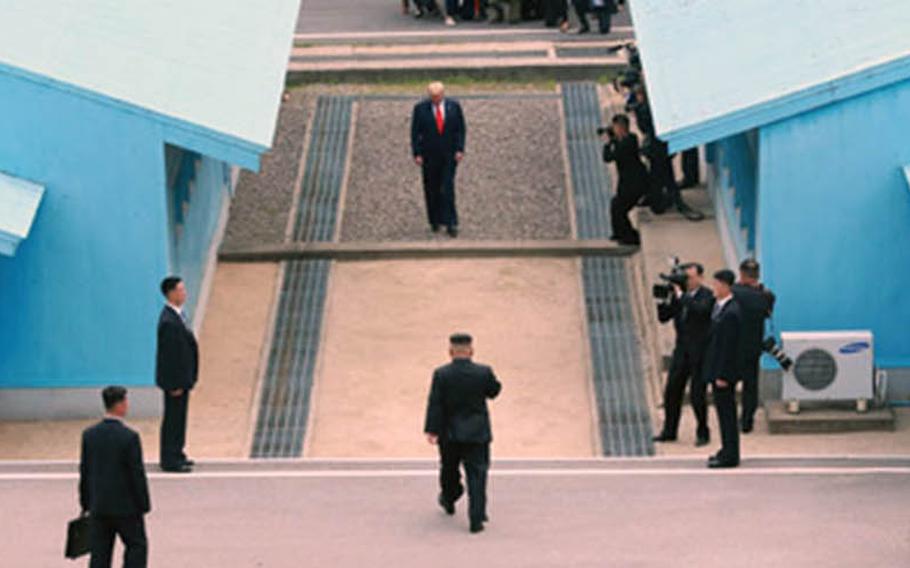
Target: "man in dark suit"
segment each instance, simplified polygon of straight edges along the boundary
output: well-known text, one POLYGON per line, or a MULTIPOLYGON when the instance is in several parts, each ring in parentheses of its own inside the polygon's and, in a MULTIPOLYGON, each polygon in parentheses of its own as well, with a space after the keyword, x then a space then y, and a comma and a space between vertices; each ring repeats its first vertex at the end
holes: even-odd
POLYGON ((164 279, 161 284, 161 291, 167 301, 160 314, 157 333, 156 381, 164 396, 164 413, 161 426, 160 447, 160 466, 165 472, 187 473, 191 471, 193 463, 184 453, 189 395, 197 380, 198 374, 198 346, 183 309, 187 296, 185 285, 179 277, 173 276, 164 279))
POLYGON ((647 170, 640 157, 638 140, 635 134, 629 131, 629 118, 623 114, 613 115, 610 127, 607 131, 608 140, 603 149, 603 159, 607 162, 615 161, 618 174, 618 179, 616 195, 612 198, 610 208, 613 233, 610 239, 623 244, 636 246, 640 244, 640 233, 633 227, 628 218, 628 213, 641 199, 647 190, 649 181, 647 170))
POLYGON ((470 530, 473 534, 482 531, 486 519, 486 484, 490 458, 489 446, 492 440, 491 426, 486 400, 495 398, 502 388, 490 367, 472 362, 472 338, 466 334, 455 334, 450 337, 450 354, 453 362, 434 370, 424 429, 430 444, 438 444, 441 461, 440 478, 441 492, 437 500, 447 514, 454 515, 455 503, 464 492, 459 471, 460 464, 464 464, 468 488, 470 530))
POLYGON ((711 384, 714 402, 720 425, 722 444, 721 450, 709 459, 708 466, 712 468, 737 467, 740 459, 738 428, 736 416, 735 381, 737 376, 738 344, 741 325, 740 308, 733 297, 731 289, 735 279, 732 271, 724 269, 715 273, 713 285, 715 303, 712 309, 711 324, 708 335, 708 342, 704 364, 704 377, 706 382, 711 384))
POLYGON ((466 127, 461 107, 457 101, 445 98, 443 83, 433 82, 428 87, 428 98, 416 104, 413 110, 411 126, 411 142, 412 154, 417 165, 421 166, 428 219, 433 232, 438 232, 442 226, 446 226, 449 237, 458 237, 458 218, 455 200, 455 177, 457 165, 463 159, 465 148, 466 127))
POLYGON ((662 432, 653 439, 657 442, 676 441, 683 397, 687 382, 690 382, 690 400, 697 421, 696 446, 706 445, 710 438, 707 420, 706 395, 706 384, 701 373, 714 299, 711 290, 703 285, 703 265, 696 263, 689 263, 681 266, 687 274, 686 290, 674 284, 674 292, 669 301, 658 304, 658 319, 662 324, 672 319, 676 333, 676 340, 664 395, 664 409, 665 419, 662 432))
POLYGON ((127 391, 123 387, 111 386, 104 389, 102 393, 106 414, 102 421, 86 429, 82 436, 80 464, 79 497, 82 510, 90 515, 91 523, 90 549, 91 553, 90 568, 111 568, 115 536, 119 536, 125 547, 124 568, 142 568, 147 566, 148 547, 143 515, 150 511, 150 500, 139 434, 122 423, 128 409, 127 391))
POLYGON ((759 282, 760 270, 759 263, 753 259, 746 259, 740 265, 740 280, 732 288, 733 295, 740 307, 742 314, 742 326, 739 347, 739 372, 737 378, 743 381, 741 428, 743 433, 752 432, 754 425, 754 417, 758 403, 758 388, 759 366, 764 335, 765 321, 771 316, 776 296, 759 282))

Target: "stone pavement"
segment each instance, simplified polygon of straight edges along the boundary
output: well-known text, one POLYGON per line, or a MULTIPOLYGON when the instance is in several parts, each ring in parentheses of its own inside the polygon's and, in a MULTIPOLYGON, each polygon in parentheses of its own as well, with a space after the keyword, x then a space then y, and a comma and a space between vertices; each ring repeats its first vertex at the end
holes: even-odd
MULTIPOLYGON (((906 460, 752 460, 736 471, 716 473, 701 468, 701 461, 635 460, 538 461, 495 462, 490 483, 489 523, 485 534, 469 535, 462 501, 454 518, 448 517, 435 505, 436 473, 432 462, 317 462, 274 464, 201 464, 191 476, 151 474, 153 512, 147 518, 152 566, 175 568, 223 567, 228 568, 326 566, 342 568, 369 566, 508 567, 653 567, 674 566, 735 567, 771 566, 892 568, 905 565, 910 553, 910 466, 906 460)), ((77 513, 75 475, 71 464, 49 468, 3 468, 0 472, 0 498, 9 514, 0 516, 0 545, 6 566, 41 568, 69 565, 62 557, 63 525, 77 513)))

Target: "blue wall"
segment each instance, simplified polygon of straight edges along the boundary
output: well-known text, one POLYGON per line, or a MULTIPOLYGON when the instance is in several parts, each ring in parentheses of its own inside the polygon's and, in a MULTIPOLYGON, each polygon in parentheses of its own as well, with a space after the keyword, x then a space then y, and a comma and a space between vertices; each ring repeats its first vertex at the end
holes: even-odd
MULTIPOLYGON (((21 244, 15 257, 0 257, 0 301, 4 306, 0 320, 0 387, 56 387, 93 386, 116 382, 129 385, 152 384, 155 325, 162 301, 156 287, 162 275, 171 271, 164 160, 165 127, 136 111, 109 105, 100 100, 0 72, 0 171, 43 184, 46 192, 29 238, 21 244)), ((184 247, 188 264, 202 247, 188 243, 184 247)), ((213 231, 207 225, 198 231, 198 241, 213 231)))
POLYGON ((760 134, 760 172, 758 253, 764 267, 764 279, 779 295, 774 320, 777 330, 871 329, 875 335, 876 363, 883 367, 910 367, 910 335, 906 323, 910 308, 910 195, 900 167, 910 162, 910 80, 835 104, 763 128, 760 134))
POLYGON ((230 169, 227 164, 209 157, 168 145, 166 151, 168 222, 170 237, 170 270, 183 278, 190 293, 186 310, 191 319, 194 314, 209 258, 212 243, 218 229, 222 211, 230 195, 230 169))
POLYGON ((754 254, 757 224, 756 211, 758 183, 759 152, 757 131, 753 130, 726 138, 708 145, 707 158, 711 172, 711 189, 719 221, 722 216, 727 226, 729 238, 734 249, 733 254, 738 261, 754 254))

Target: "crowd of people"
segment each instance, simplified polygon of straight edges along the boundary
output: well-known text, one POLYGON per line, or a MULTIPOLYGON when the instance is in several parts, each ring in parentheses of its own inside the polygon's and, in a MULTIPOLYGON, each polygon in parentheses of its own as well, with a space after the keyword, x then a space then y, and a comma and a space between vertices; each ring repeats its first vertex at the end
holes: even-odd
MULTIPOLYGON (((477 21, 518 23, 524 21, 542 20, 547 27, 559 28, 563 32, 570 32, 569 15, 569 0, 402 0, 402 15, 412 15, 416 18, 438 17, 442 19, 447 26, 454 26, 459 21, 477 21)), ((599 32, 604 35, 610 32, 613 15, 621 9, 626 0, 571 0, 571 7, 575 11, 579 26, 573 32, 583 34, 591 31, 590 18, 595 18, 599 32)))
POLYGON ((752 433, 758 400, 759 361, 762 353, 765 321, 771 316, 775 301, 775 295, 760 283, 760 264, 753 259, 747 259, 740 264, 738 281, 732 271, 724 269, 715 273, 711 289, 704 284, 704 267, 696 262, 678 265, 668 279, 671 285, 657 307, 659 321, 663 323, 672 321, 676 332, 676 340, 664 393, 664 422, 662 430, 653 438, 656 443, 676 442, 684 393, 688 383, 691 403, 696 420, 696 446, 706 446, 710 441, 706 400, 707 389, 710 384, 721 432, 722 449, 710 458, 708 465, 713 468, 736 467, 740 462, 739 433, 752 433), (742 410, 738 415, 735 394, 737 383, 742 383, 742 410))

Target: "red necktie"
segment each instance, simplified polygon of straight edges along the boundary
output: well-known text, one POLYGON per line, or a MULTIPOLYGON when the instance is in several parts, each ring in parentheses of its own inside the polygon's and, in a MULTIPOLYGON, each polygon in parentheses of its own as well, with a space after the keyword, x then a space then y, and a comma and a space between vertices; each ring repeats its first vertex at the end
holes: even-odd
POLYGON ((441 109, 438 103, 435 110, 435 116, 437 128, 439 134, 443 134, 444 128, 444 120, 441 109))

